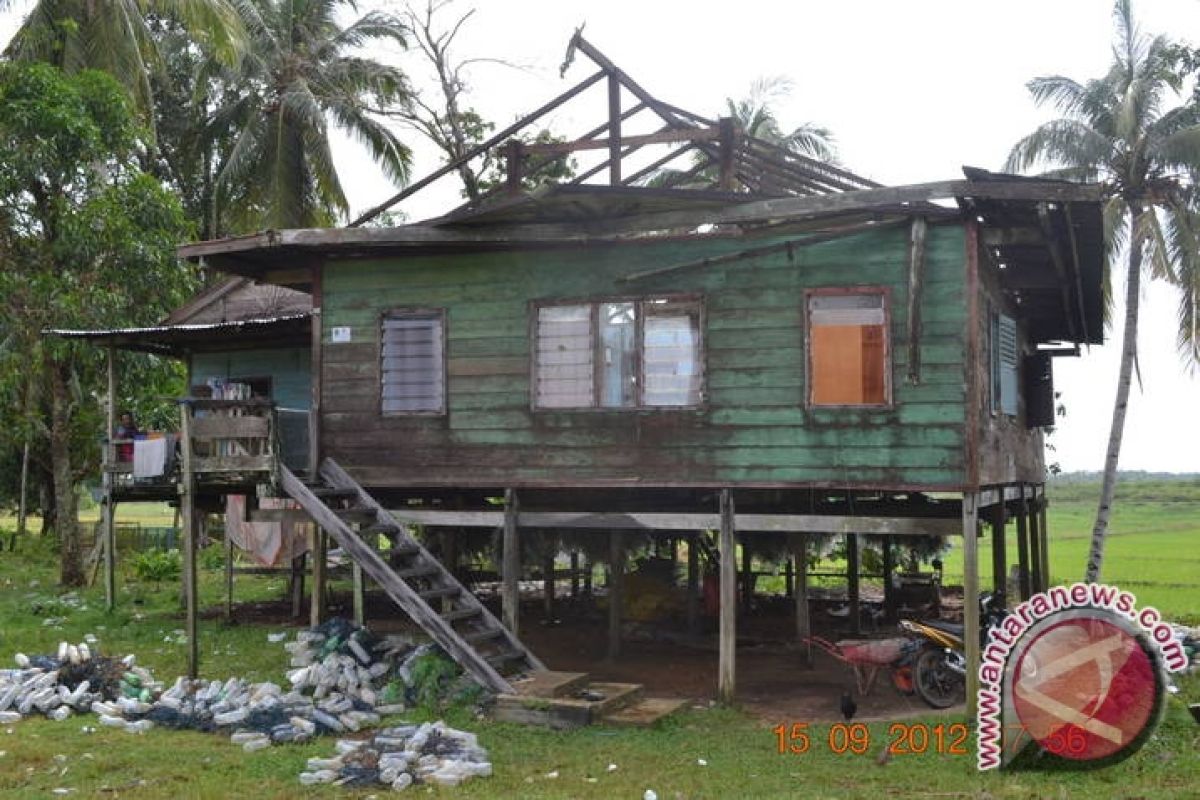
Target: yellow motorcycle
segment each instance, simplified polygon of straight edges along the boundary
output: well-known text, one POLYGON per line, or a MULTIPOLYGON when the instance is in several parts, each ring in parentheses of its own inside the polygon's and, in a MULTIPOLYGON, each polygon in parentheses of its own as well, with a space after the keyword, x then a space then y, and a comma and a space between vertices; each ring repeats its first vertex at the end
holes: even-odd
MULTIPOLYGON (((926 703, 935 708, 946 708, 965 700, 965 686, 966 664, 964 645, 964 628, 963 624, 932 620, 901 620, 900 627, 907 634, 923 644, 912 658, 913 689, 926 703)), ((980 627, 979 634, 981 646, 986 640, 988 629, 1002 620, 1007 613, 1004 595, 997 593, 984 593, 980 598, 980 627)))

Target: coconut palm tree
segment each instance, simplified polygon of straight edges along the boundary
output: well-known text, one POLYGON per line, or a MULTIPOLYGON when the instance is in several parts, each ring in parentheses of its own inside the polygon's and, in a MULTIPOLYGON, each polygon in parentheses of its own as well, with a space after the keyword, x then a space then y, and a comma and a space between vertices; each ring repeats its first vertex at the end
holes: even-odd
MULTIPOLYGON (((793 82, 785 76, 760 77, 752 83, 746 96, 740 99, 726 98, 726 114, 745 135, 765 142, 787 152, 833 164, 837 161, 833 135, 828 129, 811 123, 805 123, 789 132, 785 131, 778 120, 775 109, 793 90, 793 82)), ((697 153, 693 157, 694 165, 707 164, 704 169, 687 171, 670 168, 658 169, 643 181, 642 185, 679 188, 710 188, 719 184, 719 168, 712 163, 710 155, 697 153)))
POLYGON ((374 116, 396 106, 409 92, 403 71, 352 53, 369 44, 389 41, 404 46, 406 29, 397 18, 380 12, 369 13, 344 28, 336 20, 342 6, 355 7, 353 0, 245 0, 239 5, 251 45, 236 71, 227 72, 226 79, 239 88, 209 118, 208 135, 215 138, 232 134, 233 144, 218 175, 218 186, 228 206, 241 211, 235 227, 303 227, 329 225, 348 212, 348 204, 330 149, 330 123, 358 139, 391 179, 401 185, 408 177, 412 152, 374 116))
MULTIPOLYGON (((125 87, 143 121, 151 122, 152 96, 150 73, 158 61, 158 53, 148 21, 154 16, 179 20, 198 43, 203 44, 227 64, 235 61, 244 43, 244 33, 234 7, 236 0, 37 0, 5 50, 5 56, 20 61, 42 61, 56 65, 68 73, 90 68, 108 72, 125 87)), ((21 4, 20 0, 0 0, 0 13, 21 4)))
POLYGON ((1117 0, 1114 11, 1116 34, 1113 63, 1105 76, 1082 83, 1063 76, 1038 77, 1027 84, 1035 102, 1052 104, 1063 116, 1043 124, 1015 145, 1006 164, 1010 171, 1052 166, 1049 174, 1078 180, 1102 182, 1107 189, 1105 216, 1109 241, 1110 275, 1124 244, 1126 282, 1124 328, 1118 381, 1099 503, 1094 525, 1085 580, 1099 580, 1133 370, 1136 366, 1140 288, 1144 271, 1153 279, 1164 279, 1180 288, 1178 347, 1189 366, 1200 362, 1200 320, 1197 316, 1197 290, 1200 286, 1196 179, 1200 172, 1200 107, 1184 102, 1171 44, 1163 37, 1148 37, 1135 25, 1129 0, 1117 0))

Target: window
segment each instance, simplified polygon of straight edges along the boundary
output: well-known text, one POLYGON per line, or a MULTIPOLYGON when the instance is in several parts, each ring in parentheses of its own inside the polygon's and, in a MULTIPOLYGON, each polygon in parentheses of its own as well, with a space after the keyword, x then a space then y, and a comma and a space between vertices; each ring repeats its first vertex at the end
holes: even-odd
POLYGON ((380 357, 381 377, 381 412, 387 414, 445 413, 444 322, 442 312, 418 312, 398 311, 386 314, 382 321, 380 357))
POLYGON ((536 310, 535 359, 535 407, 545 409, 684 407, 700 405, 703 371, 699 302, 691 299, 655 298, 643 300, 618 300, 589 303, 539 306, 536 310))
POLYGON ((1018 412, 1018 353, 1017 330, 1015 320, 1001 313, 992 312, 990 316, 989 343, 989 353, 991 381, 991 411, 1016 416, 1018 412))
POLYGON ((847 291, 843 293, 815 292, 808 295, 807 306, 809 361, 809 401, 813 406, 884 405, 890 403, 889 350, 885 293, 881 291, 847 291))

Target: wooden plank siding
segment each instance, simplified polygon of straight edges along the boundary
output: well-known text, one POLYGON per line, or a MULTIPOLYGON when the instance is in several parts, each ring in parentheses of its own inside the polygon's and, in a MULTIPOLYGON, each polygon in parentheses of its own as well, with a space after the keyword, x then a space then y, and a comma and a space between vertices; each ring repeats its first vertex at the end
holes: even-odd
POLYGON ((325 262, 322 331, 322 450, 370 486, 673 485, 732 485, 961 486, 964 479, 965 330, 964 237, 960 224, 930 225, 922 300, 920 384, 907 382, 907 227, 871 231, 794 250, 763 254, 624 284, 616 280, 632 273, 747 249, 746 239, 707 238, 617 245, 325 262), (696 294, 702 298, 705 393, 703 408, 684 410, 532 410, 530 394, 532 302, 696 294), (874 286, 889 289, 893 404, 883 408, 805 408, 804 290, 811 287, 874 286), (399 307, 442 309, 446 313, 447 414, 423 417, 383 416, 379 413, 379 321, 384 310, 399 307), (331 343, 332 327, 350 327, 351 342, 331 343))

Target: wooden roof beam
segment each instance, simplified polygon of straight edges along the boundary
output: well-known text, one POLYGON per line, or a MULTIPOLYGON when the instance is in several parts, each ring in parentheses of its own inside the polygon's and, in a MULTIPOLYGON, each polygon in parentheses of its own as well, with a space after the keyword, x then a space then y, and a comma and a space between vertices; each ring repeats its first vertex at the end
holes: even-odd
POLYGON ((1074 312, 1071 301, 1072 283, 1067 273, 1066 264, 1059 246, 1058 238, 1054 231, 1048 203, 1040 201, 1037 205, 1037 211, 1040 225, 1056 272, 1061 283, 1060 293, 1062 304, 1062 309, 1067 321, 1069 331, 1073 339, 1078 340, 1078 332, 1074 312))

